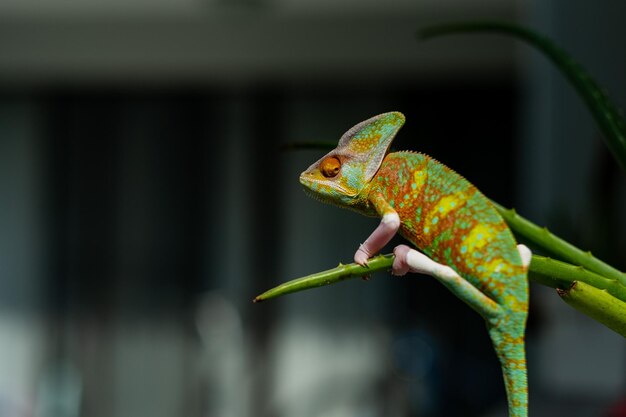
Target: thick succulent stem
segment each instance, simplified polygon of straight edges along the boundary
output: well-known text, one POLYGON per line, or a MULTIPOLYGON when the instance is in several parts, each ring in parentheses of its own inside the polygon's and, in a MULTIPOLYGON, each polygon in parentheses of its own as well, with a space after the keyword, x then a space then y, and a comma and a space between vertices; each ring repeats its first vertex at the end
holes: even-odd
POLYGON ((571 287, 565 290, 559 290, 558 293, 565 302, 582 312, 605 325, 626 338, 626 303, 613 297, 604 290, 600 290, 583 282, 577 282, 572 283, 571 287))

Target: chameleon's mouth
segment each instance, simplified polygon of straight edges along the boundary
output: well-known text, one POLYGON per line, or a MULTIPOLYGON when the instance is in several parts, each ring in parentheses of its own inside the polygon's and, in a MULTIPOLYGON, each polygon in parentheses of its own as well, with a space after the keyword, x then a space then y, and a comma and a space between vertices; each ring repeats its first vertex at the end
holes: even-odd
POLYGON ((341 193, 342 195, 351 196, 355 194, 338 183, 334 181, 322 179, 312 173, 305 171, 300 176, 299 180, 302 185, 306 188, 308 188, 311 192, 323 194, 329 194, 331 189, 336 193, 341 193), (325 192, 326 189, 329 192, 325 192))
POLYGON ((339 194, 347 196, 353 194, 340 185, 335 182, 327 180, 323 180, 316 176, 312 173, 305 171, 300 176, 299 180, 306 194, 314 199, 327 204, 334 204, 335 199, 331 198, 331 194, 339 194))

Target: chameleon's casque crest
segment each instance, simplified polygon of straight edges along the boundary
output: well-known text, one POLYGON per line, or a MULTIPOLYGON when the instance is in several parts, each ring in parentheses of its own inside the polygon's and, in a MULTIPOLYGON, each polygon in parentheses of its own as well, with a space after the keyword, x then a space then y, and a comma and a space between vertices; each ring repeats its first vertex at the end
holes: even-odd
POLYGON ((397 112, 389 112, 373 117, 354 126, 342 136, 336 148, 310 166, 300 177, 300 181, 308 193, 321 201, 335 204, 339 202, 349 206, 358 199, 360 194, 377 172, 395 136, 404 123, 405 119, 404 114, 397 112), (325 167, 338 165, 336 171, 331 172, 325 167))

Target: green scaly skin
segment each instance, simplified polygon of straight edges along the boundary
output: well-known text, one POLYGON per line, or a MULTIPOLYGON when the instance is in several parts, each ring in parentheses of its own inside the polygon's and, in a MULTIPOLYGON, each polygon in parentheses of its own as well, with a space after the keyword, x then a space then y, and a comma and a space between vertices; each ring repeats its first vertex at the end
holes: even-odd
MULTIPOLYGON (((454 276, 451 280, 449 274, 431 273, 459 297, 483 316, 502 367, 511 417, 527 417, 527 383, 524 336, 528 307, 528 287, 527 274, 514 239, 506 224, 488 199, 469 182, 449 168, 424 154, 408 152, 387 153, 392 140, 404 122, 404 116, 396 111, 374 117, 353 127, 341 139, 337 148, 312 165, 299 179, 307 192, 321 201, 357 211, 365 215, 383 217, 381 224, 369 239, 378 241, 368 247, 378 251, 390 238, 388 223, 399 217, 398 232, 418 249, 437 263, 452 268, 454 276)), ((366 254, 365 259, 372 255, 365 247, 358 250, 355 256, 357 263, 366 254)))

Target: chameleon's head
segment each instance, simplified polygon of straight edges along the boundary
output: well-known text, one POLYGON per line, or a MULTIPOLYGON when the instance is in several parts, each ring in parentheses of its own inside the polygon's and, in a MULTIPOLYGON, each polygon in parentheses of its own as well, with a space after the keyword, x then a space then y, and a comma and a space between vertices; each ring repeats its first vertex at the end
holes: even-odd
POLYGON ((349 207, 357 204, 361 191, 366 188, 380 167, 394 137, 405 121, 404 114, 397 112, 389 112, 371 118, 354 126, 342 136, 336 148, 310 166, 300 177, 300 181, 307 193, 315 198, 327 203, 349 207))

